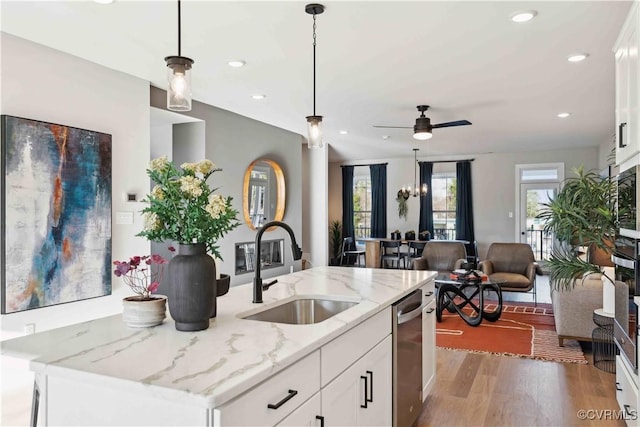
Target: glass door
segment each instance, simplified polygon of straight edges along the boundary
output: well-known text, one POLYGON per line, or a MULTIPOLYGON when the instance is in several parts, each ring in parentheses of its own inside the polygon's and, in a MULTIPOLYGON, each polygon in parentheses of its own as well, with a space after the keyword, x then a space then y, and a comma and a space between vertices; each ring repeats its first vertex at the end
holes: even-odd
POLYGON ((529 244, 532 248, 536 260, 544 260, 549 258, 552 247, 553 236, 543 232, 544 223, 536 217, 542 208, 541 204, 548 202, 550 198, 555 197, 559 189, 559 183, 520 183, 520 242, 529 244))

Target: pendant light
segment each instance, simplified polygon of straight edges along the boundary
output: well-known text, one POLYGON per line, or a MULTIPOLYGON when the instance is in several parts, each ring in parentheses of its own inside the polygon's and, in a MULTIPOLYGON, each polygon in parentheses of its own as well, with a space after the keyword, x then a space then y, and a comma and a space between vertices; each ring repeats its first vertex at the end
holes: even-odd
POLYGON ((424 196, 427 194, 428 190, 426 183, 423 183, 421 187, 419 187, 417 177, 417 154, 418 148, 414 148, 414 185, 413 189, 409 186, 405 188, 404 186, 398 193, 406 200, 408 199, 411 194, 414 197, 420 196, 424 196))
POLYGON ((316 115, 316 102, 315 98, 316 92, 316 15, 324 13, 324 5, 314 3, 305 5, 305 12, 313 15, 313 115, 306 117, 307 121, 308 135, 309 138, 308 143, 308 149, 321 148, 322 146, 322 116, 316 115))
POLYGON ((194 62, 192 59, 181 56, 181 1, 178 0, 178 56, 168 56, 164 58, 167 64, 168 72, 167 109, 174 111, 190 111, 192 102, 191 85, 191 69, 194 62))

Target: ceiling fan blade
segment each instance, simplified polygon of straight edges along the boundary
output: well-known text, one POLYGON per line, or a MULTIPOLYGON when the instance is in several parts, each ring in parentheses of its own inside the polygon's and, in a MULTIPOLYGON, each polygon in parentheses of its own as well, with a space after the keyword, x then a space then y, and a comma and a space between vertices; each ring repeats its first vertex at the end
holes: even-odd
POLYGON ((446 123, 434 124, 433 123, 432 128, 436 128, 451 127, 458 126, 471 125, 472 123, 466 120, 458 120, 460 121, 444 122, 446 123))
POLYGON ((388 128, 405 129, 412 129, 412 127, 410 126, 387 126, 373 125, 374 128, 388 128))

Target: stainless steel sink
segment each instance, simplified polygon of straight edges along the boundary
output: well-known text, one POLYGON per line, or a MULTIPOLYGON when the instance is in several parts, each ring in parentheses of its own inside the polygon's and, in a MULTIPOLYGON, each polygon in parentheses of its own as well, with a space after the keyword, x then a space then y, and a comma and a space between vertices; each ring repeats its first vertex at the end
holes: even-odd
POLYGON ((289 324, 312 324, 321 322, 328 319, 341 312, 358 304, 358 302, 313 298, 301 298, 249 315, 240 317, 244 319, 289 324))

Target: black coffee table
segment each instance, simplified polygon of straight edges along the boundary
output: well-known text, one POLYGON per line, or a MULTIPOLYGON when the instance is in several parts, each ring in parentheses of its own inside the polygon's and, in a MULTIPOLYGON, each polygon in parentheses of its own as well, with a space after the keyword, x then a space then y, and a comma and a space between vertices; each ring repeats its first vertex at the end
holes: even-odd
POLYGON ((442 322, 442 313, 445 309, 452 313, 456 312, 465 322, 471 326, 479 326, 483 319, 494 322, 500 318, 502 309, 502 295, 500 286, 497 280, 476 281, 460 280, 452 279, 449 274, 440 274, 435 279, 437 295, 436 302, 436 317, 438 322, 442 322), (497 305, 496 310, 487 312, 484 303, 485 293, 490 294, 494 293, 497 300, 497 305), (472 310, 470 315, 462 310, 468 305, 472 310), (459 297, 460 302, 455 302, 456 297, 459 297), (477 305, 474 300, 477 296, 477 305))

